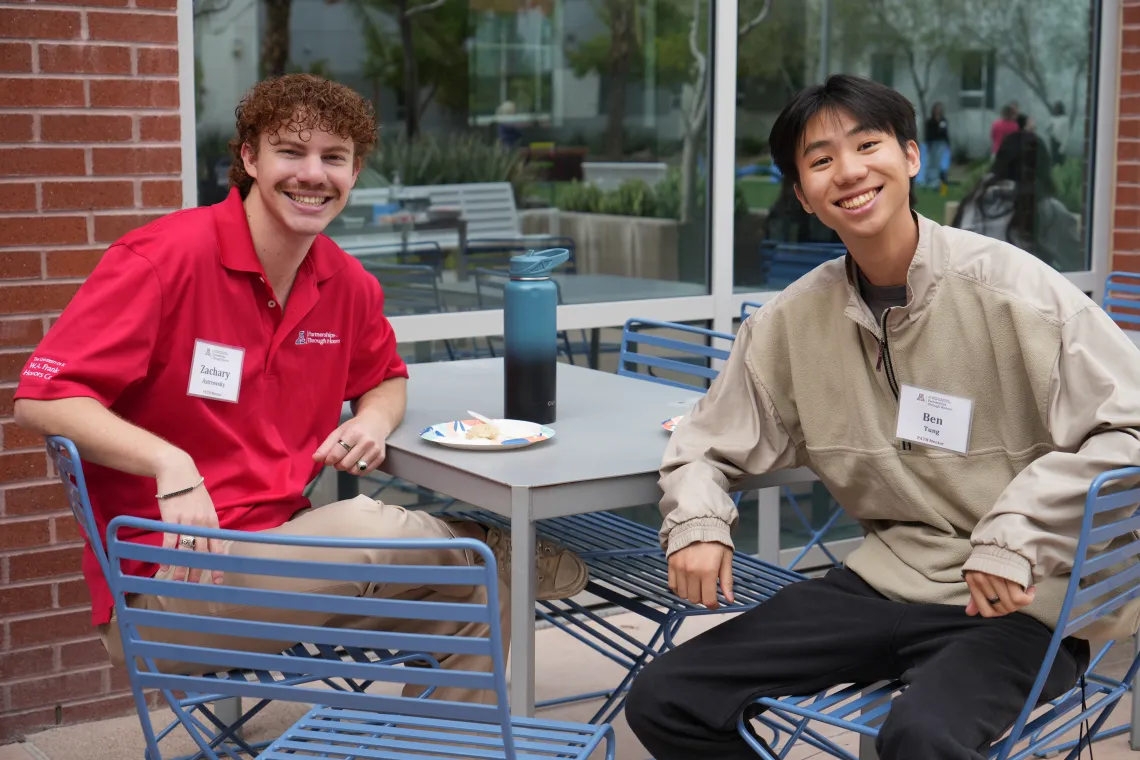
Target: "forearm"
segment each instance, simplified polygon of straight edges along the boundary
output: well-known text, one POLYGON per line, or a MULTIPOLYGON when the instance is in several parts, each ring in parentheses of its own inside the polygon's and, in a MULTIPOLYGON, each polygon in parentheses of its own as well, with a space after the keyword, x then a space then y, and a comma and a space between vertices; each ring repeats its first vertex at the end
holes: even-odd
POLYGON ((390 433, 396 429, 402 421, 405 413, 407 397, 407 379, 402 377, 394 377, 383 382, 357 399, 352 405, 355 416, 371 418, 377 421, 379 425, 390 433))
POLYGON ((46 401, 27 399, 16 400, 14 413, 17 424, 45 436, 63 436, 74 442, 82 457, 87 461, 132 474, 156 478, 161 482, 169 480, 175 488, 186 487, 173 481, 197 477, 197 470, 190 456, 176 446, 149 432, 120 418, 96 400, 88 397, 73 397, 46 401))

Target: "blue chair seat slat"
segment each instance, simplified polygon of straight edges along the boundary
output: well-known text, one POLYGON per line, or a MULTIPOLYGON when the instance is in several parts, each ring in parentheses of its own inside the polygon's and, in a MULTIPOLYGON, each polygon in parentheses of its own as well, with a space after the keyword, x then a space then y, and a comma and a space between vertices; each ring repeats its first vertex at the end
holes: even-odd
MULTIPOLYGON (((492 735, 480 735, 469 732, 444 733, 439 731, 420 728, 407 728, 396 725, 376 726, 347 722, 326 721, 317 722, 291 732, 290 740, 322 740, 327 738, 326 731, 333 730, 341 734, 340 741, 355 743, 360 741, 360 746, 373 749, 386 748, 409 750, 414 749, 423 752, 444 751, 443 746, 437 743, 445 738, 453 752, 462 757, 498 757, 504 744, 501 734, 492 735), (486 749, 498 750, 487 754, 486 749)), ((566 735, 558 742, 528 739, 520 734, 515 734, 515 749, 552 752, 565 751, 566 746, 582 746, 585 742, 583 737, 566 735)))
MULTIPOLYGON (((314 594, 293 598, 289 592, 231 587, 213 584, 187 584, 135 576, 124 576, 123 590, 129 593, 161 595, 170 593, 175 585, 189 586, 180 594, 182 598, 206 602, 216 602, 270 608, 288 607, 293 609, 339 615, 355 615, 424 620, 462 620, 466 622, 487 622, 487 613, 480 605, 446 602, 414 602, 390 599, 371 599, 314 594)), ((216 619, 215 623, 221 629, 232 623, 225 619, 216 619)))
MULTIPOLYGON (((404 583, 410 572, 432 585, 449 585, 466 586, 480 583, 482 571, 476 566, 392 566, 359 564, 355 565, 330 565, 319 562, 265 559, 265 571, 277 577, 384 584, 392 583, 397 584, 404 583)), ((158 564, 176 559, 178 550, 132 543, 120 554, 123 558, 158 564)), ((196 566, 207 569, 238 573, 243 572, 245 557, 235 555, 204 553, 206 557, 196 566)), ((243 590, 224 586, 223 590, 229 592, 243 590)))
MULTIPOLYGON (((309 719, 371 722, 383 725, 395 725, 429 727, 443 730, 479 734, 500 735, 501 731, 496 724, 467 722, 401 714, 394 714, 321 706, 310 713, 309 719)), ((588 737, 594 736, 599 732, 599 728, 578 723, 540 718, 511 717, 513 730, 520 736, 555 739, 567 734, 588 737)))

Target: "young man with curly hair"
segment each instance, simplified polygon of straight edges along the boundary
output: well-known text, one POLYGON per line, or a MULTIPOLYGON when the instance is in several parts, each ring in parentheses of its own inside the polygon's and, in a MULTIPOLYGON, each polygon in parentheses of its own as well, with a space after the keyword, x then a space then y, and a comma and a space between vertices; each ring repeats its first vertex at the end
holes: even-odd
MULTIPOLYGON (((403 419, 408 374, 385 316, 380 282, 321 232, 344 207, 378 132, 372 106, 347 87, 309 75, 291 75, 260 82, 238 107, 230 193, 220 204, 176 212, 134 231, 113 244, 26 365, 16 396, 16 422, 39 433, 72 438, 82 456, 99 532, 118 514, 131 514, 177 524, 298 535, 388 538, 447 538, 459 535, 487 541, 499 557, 509 558, 509 537, 471 522, 450 522, 360 496, 313 510, 302 491, 324 466, 366 476, 384 461, 386 439, 403 419), (354 417, 340 424, 343 401, 351 401, 354 417)), ((585 586, 586 568, 579 557, 545 544, 539 550, 541 598, 571 597, 585 586)), ((452 587, 401 589, 294 579, 286 587, 347 595, 400 594, 402 598, 466 601, 484 592, 452 587)), ((93 623, 116 662, 123 658, 106 581, 89 546, 82 564, 93 600, 93 623)), ((188 581, 282 588, 283 580, 236 574, 197 577, 185 569, 132 563, 126 571, 188 581)), ((465 564, 472 560, 464 551, 426 552, 355 552, 361 563, 465 564)), ((135 540, 190 550, 231 553, 291 550, 237 543, 224 545, 169 533, 136 535, 135 540)), ((486 636, 484 624, 342 620, 345 627, 414 626, 418 632, 486 636)), ((214 605, 138 595, 129 603, 155 610, 178 608, 206 614, 227 613, 214 605)), ((486 692, 441 688, 435 697, 472 702, 494 699, 486 692)), ((490 661, 452 654, 440 660, 444 667, 489 669, 490 661)), ((327 625, 327 616, 306 612, 290 622, 327 625)))

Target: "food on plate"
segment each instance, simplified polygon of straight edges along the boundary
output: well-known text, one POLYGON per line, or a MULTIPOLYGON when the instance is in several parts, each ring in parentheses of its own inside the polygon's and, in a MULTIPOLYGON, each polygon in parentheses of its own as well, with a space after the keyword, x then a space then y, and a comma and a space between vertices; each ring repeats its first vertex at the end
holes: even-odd
POLYGON ((500 432, 498 428, 492 424, 480 422, 474 425, 466 431, 466 438, 470 440, 481 439, 485 439, 493 441, 499 438, 500 432))

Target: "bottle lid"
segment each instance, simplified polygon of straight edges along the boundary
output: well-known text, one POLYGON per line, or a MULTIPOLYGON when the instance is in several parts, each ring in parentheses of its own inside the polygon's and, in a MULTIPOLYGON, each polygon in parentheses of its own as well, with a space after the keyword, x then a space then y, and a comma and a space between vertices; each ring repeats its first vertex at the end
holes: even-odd
POLYGON ((529 277, 540 278, 549 276, 554 267, 568 260, 569 256, 569 250, 565 248, 554 248, 542 251, 529 251, 523 255, 515 256, 510 258, 509 273, 511 277, 529 277))

